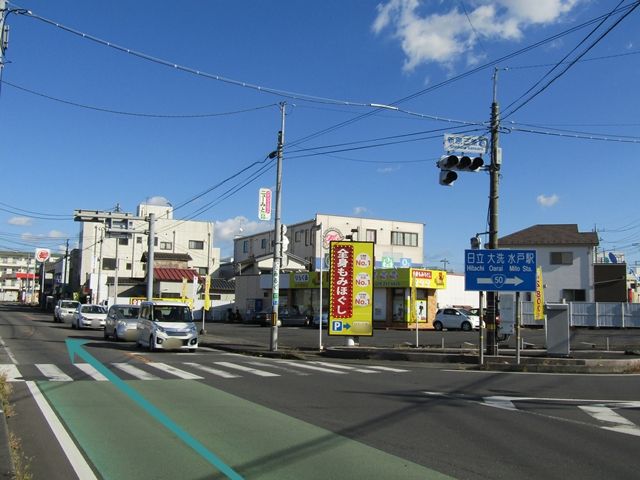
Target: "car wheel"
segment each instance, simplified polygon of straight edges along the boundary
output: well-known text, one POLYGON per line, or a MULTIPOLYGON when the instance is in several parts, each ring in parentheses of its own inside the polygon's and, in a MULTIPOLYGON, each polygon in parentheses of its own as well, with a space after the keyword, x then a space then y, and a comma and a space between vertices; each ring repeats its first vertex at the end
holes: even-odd
POLYGON ((442 331, 443 327, 442 323, 439 321, 435 321, 433 325, 434 329, 437 331, 442 331))
POLYGON ((106 340, 110 339, 109 338, 109 336, 105 327, 103 330, 103 338, 106 340))
POLYGON ((57 322, 57 318, 54 314, 53 316, 53 322, 56 323, 57 322))
POLYGON ((73 319, 71 323, 71 328, 74 329, 76 328, 75 319, 73 319))
POLYGON ((466 321, 462 323, 461 328, 464 331, 471 331, 472 329, 472 324, 466 321))
POLYGON ((113 335, 113 339, 116 343, 117 342, 120 340, 118 336, 117 331, 118 330, 114 329, 113 333, 112 337, 113 335))
POLYGON ((155 350, 155 348, 153 336, 150 336, 148 340, 148 348, 149 352, 154 352, 155 350))

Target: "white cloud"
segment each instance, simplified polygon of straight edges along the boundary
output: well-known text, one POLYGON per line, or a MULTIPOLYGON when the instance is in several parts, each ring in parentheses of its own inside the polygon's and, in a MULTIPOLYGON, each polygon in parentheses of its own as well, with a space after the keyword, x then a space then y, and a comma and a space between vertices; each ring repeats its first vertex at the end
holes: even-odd
POLYGON ((509 40, 519 40, 523 35, 523 30, 530 26, 550 24, 559 21, 582 0, 478 0, 468 6, 465 13, 456 2, 441 2, 442 5, 453 5, 450 10, 422 15, 424 1, 419 0, 390 0, 377 6, 378 14, 371 28, 377 34, 388 28, 399 41, 406 56, 403 70, 411 71, 419 65, 431 62, 439 63, 447 68, 463 54, 467 54, 467 60, 471 66, 479 57, 473 50, 478 40, 477 33, 486 39, 509 40))
POLYGON ((399 167, 395 166, 388 166, 386 167, 381 167, 376 170, 378 173, 385 174, 392 173, 399 170, 399 167))
POLYGON ((48 234, 49 237, 52 238, 65 238, 67 235, 63 232, 56 230, 51 230, 48 234))
POLYGON ((363 215, 367 213, 368 213, 368 209, 365 207, 361 206, 357 206, 353 208, 354 215, 363 215))
POLYGON ((544 207, 551 207, 558 203, 559 199, 559 197, 557 194, 553 194, 548 196, 543 194, 537 196, 537 200, 536 198, 538 204, 544 207))
POLYGON ((12 225, 23 226, 29 226, 33 224, 33 222, 31 218, 19 216, 17 217, 13 217, 8 220, 8 223, 12 225))
POLYGON ((237 236, 246 236, 273 229, 272 223, 268 222, 249 221, 245 216, 239 216, 220 221, 215 221, 214 230, 214 245, 221 249, 221 255, 225 257, 233 255, 233 239, 237 236))
POLYGON ((165 206, 171 206, 171 204, 165 197, 161 196, 154 196, 147 199, 146 199, 144 203, 148 205, 165 206))

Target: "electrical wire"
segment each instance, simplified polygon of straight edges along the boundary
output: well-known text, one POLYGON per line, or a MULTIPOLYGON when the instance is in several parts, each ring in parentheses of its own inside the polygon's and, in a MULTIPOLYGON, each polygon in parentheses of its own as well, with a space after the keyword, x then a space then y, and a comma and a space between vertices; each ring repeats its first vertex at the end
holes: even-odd
MULTIPOLYGON (((622 57, 627 56, 640 54, 640 50, 636 50, 634 51, 628 52, 595 57, 584 58, 575 63, 582 63, 586 62, 599 61, 609 59, 622 57)), ((542 64, 525 65, 517 66, 508 66, 503 68, 504 71, 513 70, 528 69, 541 68, 553 66, 559 64, 569 64, 569 61, 559 61, 561 62, 542 64)))
POLYGON ((545 135, 578 139, 582 139, 598 141, 602 141, 623 143, 640 144, 640 138, 633 137, 629 138, 612 137, 604 135, 578 134, 564 133, 556 131, 546 131, 514 127, 509 130, 516 132, 533 133, 531 134, 545 135))
POLYGON ((28 93, 37 96, 50 100, 75 107, 112 114, 127 116, 154 118, 185 119, 202 118, 206 118, 222 116, 227 116, 257 111, 259 110, 277 106, 277 102, 265 105, 244 109, 225 112, 194 114, 166 114, 150 113, 132 112, 110 109, 84 104, 62 99, 46 94, 32 90, 4 80, 0 80, 0 83, 28 93))

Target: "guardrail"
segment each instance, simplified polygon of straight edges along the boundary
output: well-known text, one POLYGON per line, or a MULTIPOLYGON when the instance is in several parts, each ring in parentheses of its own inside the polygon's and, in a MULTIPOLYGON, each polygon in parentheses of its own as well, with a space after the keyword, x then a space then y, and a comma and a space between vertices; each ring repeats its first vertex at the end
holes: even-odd
MULTIPOLYGON (((640 328, 640 303, 599 302, 595 303, 579 302, 569 302, 569 312, 570 326, 574 327, 613 328, 640 328)), ((522 325, 527 326, 542 326, 544 322, 533 320, 533 302, 522 302, 522 325)))

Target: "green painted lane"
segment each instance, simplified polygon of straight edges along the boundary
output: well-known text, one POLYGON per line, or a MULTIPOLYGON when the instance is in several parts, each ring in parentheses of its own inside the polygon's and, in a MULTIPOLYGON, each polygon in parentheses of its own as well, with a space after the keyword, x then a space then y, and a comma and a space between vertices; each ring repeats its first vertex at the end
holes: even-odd
MULTIPOLYGON (((132 381, 128 383, 185 430, 246 479, 319 479, 334 478, 365 479, 390 478, 413 479, 444 479, 451 478, 427 468, 230 394, 196 381, 182 380, 132 381)), ((96 469, 106 479, 171 479, 192 480, 226 478, 203 459, 108 382, 79 381, 70 383, 42 382, 38 385, 96 469)))

